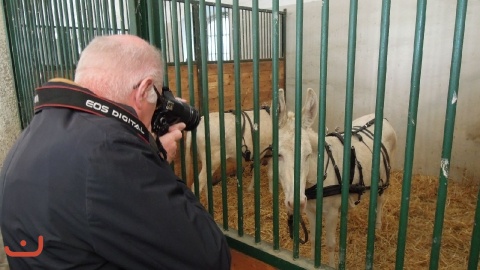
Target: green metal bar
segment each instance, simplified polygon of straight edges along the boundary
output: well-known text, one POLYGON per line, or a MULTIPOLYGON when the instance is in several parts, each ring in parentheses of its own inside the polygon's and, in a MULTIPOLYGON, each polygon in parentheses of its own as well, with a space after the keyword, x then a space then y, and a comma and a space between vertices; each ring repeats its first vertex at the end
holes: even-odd
POLYGON ((99 0, 95 0, 92 4, 93 10, 95 14, 95 23, 96 35, 105 34, 104 30, 102 26, 101 16, 100 12, 100 4, 99 0))
POLYGON ((299 258, 299 232, 300 210, 300 187, 301 165, 301 138, 302 124, 301 126, 302 118, 302 82, 303 46, 303 0, 297 0, 296 5, 296 48, 295 71, 295 142, 294 175, 294 203, 293 226, 293 258, 295 259, 299 258))
MULTIPOLYGON (((71 24, 75 22, 72 17, 70 17, 69 9, 69 5, 72 5, 71 1, 66 1, 62 6, 62 11, 64 12, 65 20, 64 32, 65 34, 65 41, 64 46, 66 46, 65 51, 66 49, 66 75, 68 79, 73 79, 74 73, 74 47, 72 43, 76 41, 76 39, 73 39, 74 33, 74 28, 71 24)), ((76 38, 76 33, 75 36, 76 38)))
POLYGON ((73 80, 74 76, 74 73, 77 61, 78 61, 79 48, 78 43, 79 45, 78 39, 79 41, 77 34, 77 27, 78 23, 76 19, 75 14, 74 6, 73 2, 69 2, 71 18, 72 22, 72 40, 74 44, 71 49, 72 56, 71 61, 71 65, 72 73, 71 77, 73 80))
POLYGON ((276 251, 280 249, 279 236, 280 232, 279 225, 279 204, 278 163, 278 141, 279 137, 278 130, 278 111, 279 65, 279 0, 273 0, 272 3, 272 66, 272 106, 271 110, 272 122, 272 146, 273 150, 272 156, 273 167, 272 199, 273 203, 272 207, 273 215, 273 247, 276 251))
MULTIPOLYGON (((122 34, 125 34, 126 32, 124 18, 125 20, 124 4, 123 0, 119 0, 120 10, 120 30, 122 34)), ((126 22, 129 23, 129 21, 126 22)), ((128 12, 127 13, 128 15, 128 12)))
POLYGON ((205 146, 207 161, 206 160, 207 178, 208 212, 214 217, 213 201, 212 182, 212 177, 211 173, 212 169, 211 162, 211 153, 210 132, 209 109, 209 91, 208 86, 207 47, 207 22, 206 13, 205 0, 200 0, 199 3, 200 27, 200 40, 202 51, 201 49, 202 67, 202 72, 201 76, 203 97, 202 101, 204 114, 205 134, 205 146))
POLYGON ((408 219, 412 175, 413 167, 415 143, 417 117, 420 89, 421 71, 423 56, 423 49, 425 29, 426 9, 427 0, 421 0, 417 2, 417 10, 415 31, 413 59, 411 77, 411 84, 407 126, 407 134, 402 185, 401 207, 400 210, 396 258, 396 264, 395 269, 398 270, 404 269, 404 265, 408 219))
POLYGON ((92 5, 89 4, 84 2, 85 6, 84 7, 84 12, 82 12, 82 16, 86 29, 85 34, 86 39, 85 40, 85 46, 90 42, 94 35, 93 26, 93 20, 92 22, 93 16, 92 9, 92 5))
POLYGON ((41 12, 39 9, 38 3, 34 2, 33 5, 33 14, 37 14, 34 17, 34 21, 33 25, 35 30, 36 48, 38 55, 38 63, 37 63, 39 75, 39 83, 42 83, 48 79, 46 79, 47 67, 45 64, 45 50, 43 46, 44 44, 44 37, 43 33, 44 29, 44 24, 41 17, 41 12))
POLYGON ((328 38, 329 30, 328 32, 329 22, 329 0, 324 0, 322 8, 321 27, 320 61, 320 79, 319 104, 318 129, 318 146, 317 169, 317 182, 316 215, 315 239, 311 240, 315 241, 314 252, 314 263, 315 267, 321 267, 321 240, 322 236, 323 200, 324 162, 324 157, 326 126, 326 99, 328 64, 328 38))
MULTIPOLYGON (((172 3, 171 15, 173 23, 172 24, 173 39, 174 59, 175 73, 176 91, 176 95, 181 98, 182 96, 182 90, 181 79, 182 77, 180 67, 180 54, 179 49, 181 45, 179 41, 178 30, 178 12, 177 10, 178 4, 176 0, 173 0, 172 3)), ((186 179, 185 153, 185 148, 184 141, 182 140, 180 141, 181 165, 181 169, 182 179, 186 179)), ((152 36, 153 38, 153 33, 152 36)))
MULTIPOLYGON (((241 40, 240 37, 240 22, 239 1, 235 0, 233 2, 233 25, 235 26, 233 30, 233 43, 234 48, 233 52, 234 56, 235 97, 235 126, 237 131, 241 131, 241 89, 240 85, 241 81, 240 72, 240 47, 241 40)), ((236 174, 238 183, 237 187, 238 223, 238 235, 243 237, 244 231, 244 221, 243 194, 243 185, 242 150, 242 136, 241 132, 236 132, 236 174)))
MULTIPOLYGON (((192 25, 191 16, 188 16, 188 14, 192 14, 191 11, 191 5, 190 0, 185 0, 185 4, 184 7, 186 16, 185 17, 185 21, 186 41, 187 57, 188 79, 189 83, 188 85, 189 89, 190 103, 191 106, 195 106, 194 80, 193 60, 193 53, 192 46, 193 42, 192 35, 192 25)), ((195 194, 199 194, 198 187, 198 175, 199 171, 198 166, 198 162, 195 162, 195 159, 198 155, 198 150, 196 140, 196 129, 191 131, 191 147, 192 155, 193 175, 195 187, 195 194)), ((189 166, 191 164, 186 164, 189 166)))
POLYGON ((64 51, 65 71, 65 78, 72 79, 73 77, 73 69, 72 50, 70 30, 69 17, 67 4, 65 4, 61 0, 59 5, 61 10, 60 15, 60 19, 62 23, 61 31, 63 34, 63 41, 60 45, 62 46, 64 51))
POLYGON ((80 0, 76 0, 75 3, 77 18, 78 36, 78 41, 81 49, 85 48, 86 44, 85 36, 86 36, 84 32, 85 32, 84 24, 83 15, 85 12, 83 12, 82 7, 80 3, 80 0))
POLYGON ((23 59, 24 75, 23 79, 26 83, 22 83, 23 99, 24 101, 23 106, 25 114, 28 116, 28 122, 31 120, 33 113, 31 109, 33 106, 32 102, 33 100, 33 95, 31 89, 35 86, 34 80, 32 75, 31 77, 31 70, 33 70, 32 57, 31 57, 29 37, 29 32, 27 20, 27 16, 28 12, 27 8, 24 3, 19 3, 23 6, 19 11, 18 17, 20 25, 19 26, 21 29, 21 41, 17 44, 20 44, 21 48, 21 55, 23 59))
POLYGON ((42 3, 42 12, 40 12, 40 17, 42 17, 42 22, 44 26, 43 29, 43 35, 45 38, 44 42, 43 40, 44 49, 46 56, 46 60, 45 62, 48 68, 49 72, 49 79, 52 78, 56 76, 55 72, 55 68, 53 64, 54 60, 53 54, 52 50, 50 46, 50 41, 52 40, 50 35, 51 33, 51 28, 49 24, 50 24, 48 18, 48 10, 47 12, 48 6, 44 3, 42 3))
POLYGON ((389 38, 390 12, 391 0, 383 0, 382 3, 381 28, 380 33, 379 58, 378 67, 377 90, 375 115, 374 134, 371 183, 369 211, 367 240, 366 257, 366 269, 373 269, 375 230, 377 215, 378 181, 380 178, 380 158, 382 142, 384 106, 386 77, 387 69, 388 45, 389 38))
POLYGON ((109 1, 110 11, 110 13, 112 17, 112 33, 114 34, 118 34, 117 18, 116 7, 116 2, 114 1, 109 1))
POLYGON ((343 168, 342 172, 343 179, 341 199, 342 198, 340 225, 339 258, 339 269, 345 269, 347 238, 348 203, 349 193, 348 176, 350 175, 351 137, 353 105, 354 82, 355 72, 356 39, 357 23, 358 0, 350 0, 349 23, 348 46, 347 74, 346 97, 345 106, 344 135, 343 168))
MULTIPOLYGON (((152 37, 154 36, 154 31, 153 12, 153 4, 152 0, 148 0, 146 1, 147 9, 146 7, 147 13, 147 19, 146 17, 148 28, 147 26, 148 30, 149 43, 153 45, 155 45, 154 41, 152 37)), ((167 72, 167 70, 165 70, 165 75, 167 72)), ((164 61, 164 64, 166 64, 166 61, 164 61)), ((162 52, 165 51, 167 50, 162 50, 162 52)), ((162 2, 164 1, 159 1, 162 2)))
POLYGON ((47 53, 49 54, 50 61, 49 65, 51 68, 51 77, 58 77, 57 68, 55 63, 56 61, 56 56, 57 56, 55 48, 52 44, 53 43, 55 38, 54 39, 53 21, 51 12, 47 9, 52 8, 48 5, 44 5, 45 20, 45 25, 47 26, 45 29, 47 53))
POLYGON ((104 0, 102 2, 103 5, 102 9, 104 25, 105 33, 108 34, 113 34, 113 30, 110 25, 110 19, 111 17, 113 21, 114 19, 114 13, 113 16, 109 14, 108 1, 104 0))
POLYGON ((480 239, 480 188, 477 197, 477 203, 474 223, 472 235, 471 242, 468 265, 468 270, 474 270, 478 269, 479 264, 480 250, 480 241, 477 240, 480 239))
POLYGON ((164 86, 169 86, 168 75, 167 54, 166 39, 165 20, 165 16, 164 1, 160 1, 158 2, 159 6, 159 10, 160 34, 160 38, 162 55, 164 68, 164 75, 163 82, 164 86))
MULTIPOLYGON (((129 17, 129 33, 133 35, 137 35, 139 31, 136 20, 136 1, 134 0, 127 0, 128 13, 129 17)), ((162 10, 160 10, 160 12, 159 16, 163 16, 162 10)), ((163 1, 159 1, 159 5, 163 5, 163 1)), ((161 18, 160 21, 161 26, 164 22, 161 18)), ((164 48, 162 45, 162 50, 163 52, 164 48)), ((160 26, 162 30, 164 27, 160 26)), ((163 61, 166 61, 165 57, 163 61)))
POLYGON ((218 94, 219 102, 218 106, 219 116, 219 123, 220 141, 221 149, 220 147, 221 167, 222 189, 222 199, 223 221, 223 228, 228 231, 228 206, 227 191, 226 160, 225 137, 225 128, 224 105, 224 92, 223 61, 223 27, 222 16, 223 18, 221 2, 217 0, 216 3, 215 8, 217 39, 217 75, 218 73, 217 82, 218 94))
MULTIPOLYGON (((293 261, 290 259, 288 257, 287 251, 283 250, 276 251, 272 251, 266 248, 258 247, 254 244, 254 239, 248 235, 241 237, 234 235, 234 230, 229 231, 225 231, 224 233, 226 236, 227 241, 230 248, 238 250, 247 255, 255 258, 264 262, 268 264, 276 269, 284 269, 293 270, 310 269, 312 264, 305 260, 301 259, 293 261)), ((252 266, 251 269, 261 269, 260 267, 256 267, 252 266)), ((327 268, 321 268, 324 269, 329 269, 327 268)))
POLYGON ((100 21, 99 22, 99 29, 101 29, 102 36, 103 35, 108 35, 109 33, 109 22, 107 10, 109 10, 105 8, 105 3, 109 0, 99 0, 98 3, 97 10, 100 21))
POLYGON ((453 138, 456 110, 459 87, 459 81, 461 65, 463 44, 467 4, 467 0, 459 0, 457 3, 457 9, 454 35, 453 42, 453 48, 450 75, 444 133, 444 137, 442 149, 439 184, 437 199, 437 204, 434 227, 430 260, 430 269, 438 269, 438 265, 441 243, 444 216, 447 193, 448 177, 451 160, 451 153, 453 138))
MULTIPOLYGON (((252 38, 253 56, 253 78, 254 100, 254 126, 259 127, 259 56, 259 11, 258 0, 254 0, 252 3, 252 22, 253 26, 252 30, 253 34, 252 38)), ((254 167, 254 191, 255 213, 255 240, 257 243, 261 241, 260 200, 260 183, 259 158, 260 154, 259 143, 259 129, 254 128, 253 135, 253 145, 254 167)))
MULTIPOLYGON (((30 62, 30 75, 32 82, 32 87, 39 86, 41 84, 39 74, 40 69, 39 60, 39 56, 40 52, 38 48, 38 43, 35 37, 35 31, 36 33, 35 25, 32 21, 35 15, 33 3, 24 3, 24 8, 25 12, 24 14, 25 18, 26 36, 26 50, 28 50, 27 54, 30 62)), ((32 91, 29 91, 29 98, 33 98, 32 91)))
POLYGON ((20 18, 18 11, 19 10, 17 1, 6 1, 5 15, 10 17, 9 23, 10 31, 13 37, 11 40, 12 42, 11 47, 12 53, 12 57, 19 63, 15 69, 15 79, 18 90, 17 89, 18 97, 18 101, 20 112, 22 128, 25 128, 31 118, 26 110, 25 99, 24 95, 26 87, 25 85, 28 79, 26 75, 26 66, 23 48, 23 44, 22 31, 21 27, 20 18))
POLYGON ((26 24, 28 31, 28 37, 29 47, 28 47, 32 64, 32 70, 36 70, 30 75, 34 82, 33 87, 38 86, 42 83, 41 80, 41 76, 43 69, 41 65, 41 51, 39 48, 39 42, 37 34, 37 29, 35 19, 36 21, 36 16, 35 3, 27 3, 30 5, 27 7, 28 11, 25 15, 26 19, 26 24))
MULTIPOLYGON (((169 73, 167 56, 168 56, 167 40, 168 34, 165 25, 165 14, 166 14, 164 5, 164 1, 153 2, 152 0, 148 0, 145 2, 147 5, 145 9, 146 10, 148 19, 147 24, 148 37, 151 44, 155 44, 154 32, 153 13, 153 6, 158 3, 160 31, 160 43, 163 61, 164 71, 163 81, 163 85, 169 87, 169 82, 168 71, 169 73)), ((172 169, 174 170, 175 165, 173 161, 171 164, 172 169)), ((184 151, 181 149, 182 155, 184 160, 184 151)), ((141 23, 142 26, 145 23, 141 23)), ((177 78, 180 76, 176 76, 177 78)))
POLYGON ((56 69, 56 75, 61 77, 65 77, 63 59, 62 54, 64 55, 63 47, 61 45, 63 40, 61 32, 59 28, 61 23, 60 22, 59 13, 61 13, 57 5, 58 4, 57 0, 50 2, 52 3, 53 13, 52 15, 53 17, 51 21, 52 25, 52 29, 58 38, 59 39, 53 39, 55 51, 56 51, 56 55, 57 63, 55 71, 56 69))
POLYGON ((33 3, 29 2, 24 4, 26 5, 25 20, 27 33, 27 47, 28 53, 30 60, 30 65, 29 75, 32 79, 32 83, 31 87, 28 91, 29 100, 32 108, 33 107, 33 103, 34 93, 31 89, 39 86, 44 82, 41 82, 40 73, 41 68, 40 61, 40 56, 41 52, 38 47, 39 43, 36 34, 37 31, 35 23, 35 18, 36 16, 33 3))

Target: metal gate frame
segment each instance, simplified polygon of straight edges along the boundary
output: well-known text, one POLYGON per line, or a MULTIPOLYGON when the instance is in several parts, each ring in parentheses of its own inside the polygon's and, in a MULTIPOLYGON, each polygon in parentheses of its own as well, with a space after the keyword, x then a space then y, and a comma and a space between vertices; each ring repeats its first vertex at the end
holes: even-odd
MULTIPOLYGON (((64 17, 73 8, 59 0, 51 0, 55 14, 50 13, 38 6, 38 2, 12 1, 4 0, 4 4, 14 66, 14 71, 23 128, 28 124, 32 116, 33 98, 33 89, 52 75, 72 78, 78 43, 71 43, 72 38, 85 42, 96 30, 106 34, 113 27, 122 33, 129 32, 147 39, 159 47, 165 48, 165 34, 158 34, 165 30, 164 20, 160 17, 153 16, 153 10, 162 10, 164 1, 142 0, 116 0, 123 5, 128 2, 129 14, 135 14, 135 20, 122 23, 120 27, 110 24, 106 12, 112 9, 108 1, 93 1, 91 6, 85 4, 81 18, 84 36, 78 35, 68 24, 51 26, 53 21, 67 21, 64 17), (57 33, 66 46, 48 43, 54 34, 46 29, 34 31, 35 19, 57 29, 57 33), (95 29, 89 22, 87 15, 93 15, 97 21, 106 23, 95 29), (36 65, 57 57, 59 61, 48 65, 36 65), (92 7, 105 12, 93 14, 92 7), (39 16, 26 16, 30 12, 39 16), (130 26, 130 30, 125 29, 126 24, 130 26), (41 52, 53 53, 48 56, 41 52)), ((316 228, 315 256, 313 265, 299 258, 299 222, 300 212, 297 205, 294 212, 294 246, 292 254, 280 250, 278 232, 278 113, 277 107, 278 91, 274 86, 278 84, 278 47, 273 46, 272 55, 273 63, 273 126, 274 208, 274 239, 272 245, 264 243, 260 236, 259 183, 259 159, 255 157, 255 234, 252 238, 243 234, 242 209, 238 209, 239 228, 235 231, 228 227, 228 222, 224 220, 223 228, 231 246, 277 267, 292 269, 299 268, 323 267, 320 253, 321 223, 316 228)), ((413 162, 416 128, 412 123, 416 122, 419 96, 426 11, 426 0, 418 0, 410 94, 409 119, 407 126, 407 136, 396 260, 396 269, 403 269, 413 162)), ((353 106, 357 12, 358 0, 350 0, 348 46, 348 62, 345 110, 345 149, 349 149, 353 106)), ((375 113, 378 119, 382 119, 387 65, 390 11, 391 0, 382 0, 381 28, 375 113)), ((467 0, 457 0, 457 6, 450 75, 447 100, 452 100, 458 91, 467 4, 467 0)), ((329 0, 323 0, 322 12, 320 82, 320 94, 319 137, 325 136, 326 87, 327 77, 329 0)), ((433 236, 430 260, 430 269, 438 269, 439 257, 447 191, 448 176, 440 170, 439 184, 433 236)), ((297 0, 296 12, 295 105, 296 121, 301 122, 303 39, 303 0, 297 0)), ((447 102, 442 150, 443 170, 449 170, 457 103, 447 102)), ((378 184, 372 181, 367 242, 366 269, 373 269, 374 240, 378 184)), ((480 194, 478 196, 468 264, 468 270, 477 270, 480 250, 480 194)), ((340 254, 339 269, 345 269, 348 199, 348 185, 342 188, 342 214, 340 220, 340 254)), ((254 72, 255 104, 258 104, 258 71, 260 39, 258 29, 252 36, 254 72)), ((199 32, 200 48, 206 48, 205 18, 206 2, 184 0, 184 4, 198 2, 200 23, 199 32)), ((279 44, 279 1, 273 0, 272 5, 272 31, 272 44, 279 44)), ((207 61, 199 63, 205 113, 208 111, 207 61)), ((372 180, 379 170, 381 129, 375 131, 372 180)), ((239 184, 238 193, 242 198, 241 155, 241 137, 237 135, 237 172, 239 184)), ((240 98, 239 70, 236 69, 236 118, 240 119, 240 98)), ((237 31, 234 35, 234 61, 239 67, 240 60, 238 44, 241 38, 237 31)), ((252 25, 259 26, 259 9, 257 0, 252 2, 252 25)), ((343 175, 349 175, 350 151, 344 150, 343 175)), ((239 1, 234 0, 232 6, 235 26, 239 23, 239 1)), ((300 161, 298 156, 295 160, 295 177, 298 183, 300 172, 300 161)), ((319 156, 317 167, 319 175, 323 175, 323 156, 319 156)), ((295 146, 299 148, 301 131, 297 130, 295 137, 295 146)), ((259 122, 259 107, 255 105, 254 124, 259 122)), ((254 135, 254 146, 259 144, 259 135, 257 131, 254 135)), ((218 0, 214 5, 217 11, 221 11, 222 5, 218 0)), ((198 54, 207 59, 206 50, 198 50, 198 54)), ((254 147, 254 157, 260 156, 258 147, 254 147)), ((317 202, 317 209, 322 209, 322 197, 317 202)), ((319 176, 317 186, 323 186, 323 178, 319 176)), ((299 201, 300 195, 297 186, 295 198, 299 201)), ((225 179, 225 164, 222 164, 222 175, 225 179)), ((317 219, 321 220, 322 212, 317 210, 317 219)), ((228 200, 225 194, 222 201, 225 206, 228 200)), ((207 190, 211 198, 212 189, 210 184, 207 190)), ((318 148, 323 148, 323 141, 319 140, 318 148)), ((208 208, 212 214, 211 199, 208 208)), ((219 59, 218 64, 220 69, 223 61, 219 59)), ((223 50, 220 42, 217 50, 223 50)), ((241 121, 236 121, 239 130, 241 121)), ((219 72, 219 83, 223 80, 219 72)), ((207 139, 207 149, 211 145, 207 139)), ((205 121, 208 125, 208 112, 205 121)), ((225 192, 227 186, 221 186, 225 192)), ((226 155, 222 152, 223 161, 226 155)))

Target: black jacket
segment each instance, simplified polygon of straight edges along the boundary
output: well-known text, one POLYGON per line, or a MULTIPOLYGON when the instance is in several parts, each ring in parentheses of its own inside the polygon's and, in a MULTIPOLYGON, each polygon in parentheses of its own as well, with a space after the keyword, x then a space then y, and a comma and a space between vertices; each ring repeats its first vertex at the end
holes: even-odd
POLYGON ((7 156, 0 175, 0 221, 5 246, 16 252, 36 250, 39 237, 43 236, 44 248, 37 257, 8 257, 11 269, 211 269, 228 269, 230 265, 230 252, 224 235, 210 215, 186 186, 175 175, 168 163, 160 159, 153 149, 124 123, 114 119, 66 108, 46 108, 36 114, 7 156))

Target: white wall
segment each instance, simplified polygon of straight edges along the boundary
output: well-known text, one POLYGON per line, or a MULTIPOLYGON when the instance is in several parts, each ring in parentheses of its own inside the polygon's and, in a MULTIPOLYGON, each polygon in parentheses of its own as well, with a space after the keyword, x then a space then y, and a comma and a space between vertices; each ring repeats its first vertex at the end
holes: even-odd
MULTIPOLYGON (((456 1, 439 0, 428 3, 424 47, 414 166, 414 173, 438 176, 440 171, 440 164, 452 49, 456 1)), ((480 2, 470 1, 468 7, 461 73, 458 95, 457 113, 450 171, 450 177, 456 180, 461 180, 465 178, 480 180, 480 168, 477 164, 480 157, 480 107, 474 105, 480 102, 479 90, 480 86, 480 52, 475 46, 480 40, 478 29, 480 22, 480 2)), ((394 165, 394 169, 403 169, 411 72, 413 55, 413 45, 416 14, 416 1, 392 1, 385 104, 385 115, 397 130, 399 145, 394 165)), ((374 111, 376 94, 378 54, 380 31, 381 0, 359 1, 354 100, 354 118, 374 111)), ((327 125, 331 131, 339 125, 343 130, 346 85, 348 33, 349 1, 330 1, 328 68, 327 91, 327 125)), ((319 87, 319 80, 321 12, 321 1, 314 1, 304 4, 303 79, 303 89, 311 87, 318 91, 319 87)), ((295 64, 295 39, 296 5, 281 6, 287 10, 287 104, 290 110, 294 110, 295 64)))
POLYGON ((0 170, 3 165, 4 159, 20 132, 20 122, 18 110, 18 105, 15 92, 13 76, 13 71, 11 63, 10 52, 8 42, 3 5, 0 5, 0 90, 0 135, 0 170))

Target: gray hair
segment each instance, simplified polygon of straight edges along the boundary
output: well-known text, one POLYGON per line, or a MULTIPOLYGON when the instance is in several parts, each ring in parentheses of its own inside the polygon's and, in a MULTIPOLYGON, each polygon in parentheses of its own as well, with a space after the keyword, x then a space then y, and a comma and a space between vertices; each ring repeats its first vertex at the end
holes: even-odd
POLYGON ((163 67, 161 54, 159 50, 145 41, 138 37, 130 35, 113 35, 111 36, 99 36, 94 38, 83 51, 77 65, 75 76, 75 82, 89 89, 98 95, 116 102, 124 103, 132 91, 141 81, 147 77, 153 78, 154 84, 158 87, 162 87, 163 79, 163 67))

